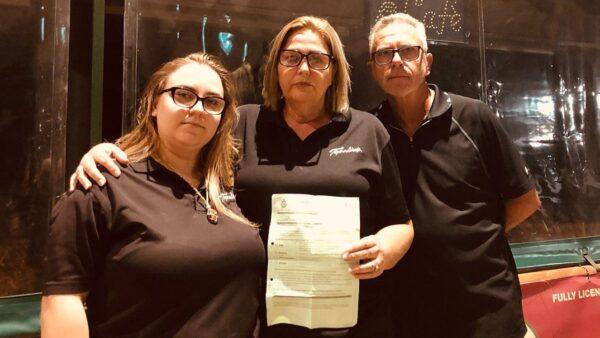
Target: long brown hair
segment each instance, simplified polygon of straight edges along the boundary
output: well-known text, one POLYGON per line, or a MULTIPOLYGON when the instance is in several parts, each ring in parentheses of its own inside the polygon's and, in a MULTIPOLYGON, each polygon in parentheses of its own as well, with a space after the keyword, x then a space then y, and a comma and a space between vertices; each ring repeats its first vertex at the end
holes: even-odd
POLYGON ((198 168, 205 180, 209 203, 219 212, 239 221, 250 224, 247 220, 231 211, 222 201, 221 197, 223 193, 232 189, 234 184, 234 166, 239 156, 238 149, 232 131, 239 118, 236 108, 237 106, 235 91, 230 72, 226 69, 216 57, 206 53, 198 52, 166 62, 151 76, 140 97, 136 115, 136 125, 133 130, 119 138, 116 143, 128 156, 133 163, 151 156, 160 160, 158 153, 160 142, 160 137, 157 130, 156 120, 151 114, 157 104, 160 93, 164 88, 169 76, 178 69, 187 64, 207 65, 217 73, 221 80, 224 90, 224 98, 227 103, 226 107, 221 116, 221 121, 215 134, 208 144, 203 147, 196 162, 200 164, 198 168))

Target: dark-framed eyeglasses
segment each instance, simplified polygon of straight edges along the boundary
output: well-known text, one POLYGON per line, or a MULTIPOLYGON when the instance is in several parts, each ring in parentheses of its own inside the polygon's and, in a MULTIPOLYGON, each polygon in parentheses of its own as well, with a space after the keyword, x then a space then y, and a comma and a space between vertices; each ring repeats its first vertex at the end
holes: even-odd
POLYGON ((192 109, 200 100, 202 103, 202 109, 208 113, 214 115, 221 115, 226 105, 226 101, 222 98, 213 96, 205 97, 199 97, 193 90, 183 87, 171 87, 161 91, 160 94, 167 92, 169 92, 175 104, 183 108, 192 109))
POLYGON ((418 46, 409 46, 401 48, 392 49, 394 48, 386 49, 382 49, 375 52, 371 54, 371 57, 374 62, 379 65, 383 65, 390 64, 397 52, 403 62, 406 62, 416 60, 421 54, 422 47, 418 46))
POLYGON ((302 60, 306 58, 308 66, 313 69, 318 70, 324 70, 328 68, 334 59, 332 55, 326 53, 316 52, 311 52, 307 54, 301 53, 300 51, 284 49, 280 51, 278 60, 281 65, 288 67, 295 67, 301 64, 302 60))

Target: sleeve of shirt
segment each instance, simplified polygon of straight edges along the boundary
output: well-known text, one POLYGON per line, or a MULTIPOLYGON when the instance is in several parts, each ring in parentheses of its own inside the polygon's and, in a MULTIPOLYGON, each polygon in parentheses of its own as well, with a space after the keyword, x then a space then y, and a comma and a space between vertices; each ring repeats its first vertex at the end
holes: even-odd
POLYGON ((79 190, 63 195, 53 208, 50 220, 49 231, 44 262, 44 283, 42 288, 44 295, 57 294, 74 294, 88 291, 103 259, 103 240, 109 213, 109 202, 98 186, 93 186, 91 191, 86 192, 79 190))
POLYGON ((519 197, 534 188, 535 184, 523 159, 516 146, 509 135, 501 124, 500 120, 495 116, 488 106, 482 103, 482 111, 480 115, 481 123, 483 128, 481 136, 483 140, 481 143, 483 146, 481 150, 484 161, 489 172, 490 178, 497 190, 504 200, 519 197))
POLYGON ((381 153, 381 183, 379 188, 381 191, 377 193, 381 198, 376 205, 382 226, 405 223, 410 220, 410 215, 406 205, 402 189, 401 178, 398 166, 391 143, 388 141, 381 153))

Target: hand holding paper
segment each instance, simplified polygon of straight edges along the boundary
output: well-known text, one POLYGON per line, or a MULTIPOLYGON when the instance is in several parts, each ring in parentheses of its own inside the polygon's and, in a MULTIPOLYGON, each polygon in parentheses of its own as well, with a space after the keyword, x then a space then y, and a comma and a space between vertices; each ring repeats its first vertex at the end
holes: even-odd
POLYGON ((371 235, 361 239, 355 243, 343 253, 342 258, 348 262, 361 261, 361 265, 356 265, 349 268, 349 272, 355 277, 359 279, 368 279, 377 277, 383 273, 385 258, 384 253, 381 249, 380 241, 377 235, 371 235))

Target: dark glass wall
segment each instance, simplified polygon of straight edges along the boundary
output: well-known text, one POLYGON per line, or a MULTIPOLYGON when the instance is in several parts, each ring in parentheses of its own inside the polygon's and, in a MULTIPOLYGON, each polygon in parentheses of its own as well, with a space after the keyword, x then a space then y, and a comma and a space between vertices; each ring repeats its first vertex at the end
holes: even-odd
POLYGON ((40 271, 47 220, 54 197, 64 191, 64 167, 67 88, 69 13, 69 2, 62 0, 2 0, 0 5, 0 73, 3 77, 0 86, 2 101, 0 109, 0 144, 2 148, 0 159, 0 296, 26 293, 38 291, 40 283, 40 271))
POLYGON ((446 90, 483 100, 496 112, 523 154, 536 180, 543 205, 542 210, 510 234, 513 243, 600 236, 600 142, 599 138, 600 70, 600 2, 593 0, 404 0, 400 1, 332 0, 301 2, 288 0, 226 1, 125 0, 124 120, 125 130, 130 124, 136 96, 153 70, 166 60, 202 49, 221 56, 239 80, 242 104, 260 102, 261 65, 269 42, 279 29, 293 17, 308 14, 326 17, 340 34, 352 68, 352 106, 368 110, 384 97, 371 79, 365 64, 368 60, 367 39, 370 26, 381 16, 397 12, 407 12, 425 23, 434 64, 430 80, 446 90))

